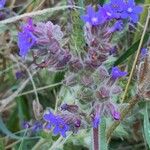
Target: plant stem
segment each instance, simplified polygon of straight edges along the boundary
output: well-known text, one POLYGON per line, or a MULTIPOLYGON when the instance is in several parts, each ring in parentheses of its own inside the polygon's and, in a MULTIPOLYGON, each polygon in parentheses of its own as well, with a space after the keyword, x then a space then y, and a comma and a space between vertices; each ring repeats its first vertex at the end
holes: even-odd
POLYGON ((107 142, 109 142, 113 133, 113 132, 119 125, 127 115, 139 101, 137 100, 139 100, 139 96, 137 94, 136 96, 131 99, 133 100, 130 100, 128 106, 124 108, 121 112, 121 119, 119 121, 115 121, 110 127, 107 131, 106 138, 107 138, 107 142))
POLYGON ((93 150, 99 150, 99 129, 97 128, 93 128, 93 150))
POLYGON ((146 21, 144 28, 144 30, 141 38, 137 52, 134 60, 130 75, 126 86, 124 94, 122 98, 122 103, 123 103, 126 97, 126 93, 127 94, 130 83, 135 69, 137 61, 138 61, 138 59, 142 46, 145 34, 146 34, 147 29, 149 22, 149 13, 150 13, 148 8, 148 13, 146 21))
POLYGON ((39 16, 50 13, 54 11, 62 10, 70 8, 83 9, 83 10, 85 9, 77 6, 67 5, 69 6, 59 6, 51 8, 47 8, 47 9, 40 10, 33 12, 27 13, 17 16, 6 19, 2 21, 0 21, 0 26, 3 25, 13 23, 20 20, 21 19, 25 18, 26 17, 30 17, 39 16))

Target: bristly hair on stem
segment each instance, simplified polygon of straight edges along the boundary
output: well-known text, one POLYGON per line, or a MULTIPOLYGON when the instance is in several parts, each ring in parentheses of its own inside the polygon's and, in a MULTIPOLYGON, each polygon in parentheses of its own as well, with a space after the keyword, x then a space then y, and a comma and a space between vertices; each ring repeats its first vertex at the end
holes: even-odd
POLYGON ((92 138, 93 142, 93 150, 99 150, 100 146, 99 145, 99 128, 95 128, 91 129, 93 130, 93 140, 92 138))

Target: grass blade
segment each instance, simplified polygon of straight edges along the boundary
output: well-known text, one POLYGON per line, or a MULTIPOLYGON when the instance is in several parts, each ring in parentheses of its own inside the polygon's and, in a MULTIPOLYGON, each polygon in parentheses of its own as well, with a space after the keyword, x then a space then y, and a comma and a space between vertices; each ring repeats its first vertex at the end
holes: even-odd
MULTIPOLYGON (((116 66, 122 63, 131 55, 135 53, 135 51, 137 51, 139 44, 141 39, 139 39, 139 40, 135 42, 132 46, 119 57, 114 64, 114 66, 116 66)), ((149 34, 147 34, 149 33, 145 34, 143 42, 143 44, 147 42, 149 38, 149 34)))

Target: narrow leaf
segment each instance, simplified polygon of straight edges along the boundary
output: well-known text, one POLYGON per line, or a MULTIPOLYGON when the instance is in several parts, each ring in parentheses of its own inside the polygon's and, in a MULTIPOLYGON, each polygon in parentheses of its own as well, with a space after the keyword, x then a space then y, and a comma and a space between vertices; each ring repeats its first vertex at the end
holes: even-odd
MULTIPOLYGON (((139 39, 139 40, 135 42, 132 46, 121 55, 114 64, 114 66, 116 66, 120 64, 126 60, 130 55, 134 54, 137 50, 141 39, 139 39)), ((148 33, 146 34, 145 35, 143 44, 147 42, 149 38, 149 34, 148 33)))
POLYGON ((146 141, 150 149, 150 126, 148 112, 148 104, 147 102, 145 106, 144 117, 144 132, 146 141))
POLYGON ((10 131, 8 130, 3 121, 1 117, 0 118, 0 131, 9 137, 13 138, 11 139, 16 139, 20 140, 21 137, 17 136, 10 131))

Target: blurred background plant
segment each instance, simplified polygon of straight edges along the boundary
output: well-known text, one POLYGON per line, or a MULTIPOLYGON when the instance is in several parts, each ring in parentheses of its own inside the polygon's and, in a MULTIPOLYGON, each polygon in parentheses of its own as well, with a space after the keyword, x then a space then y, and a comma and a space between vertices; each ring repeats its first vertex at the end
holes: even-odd
MULTIPOLYGON (((84 54, 87 49, 85 42, 83 28, 83 23, 80 18, 85 12, 85 7, 90 4, 105 4, 108 0, 89 0, 85 1, 81 0, 13 0, 8 0, 0 7, 0 82, 0 114, 0 149, 14 149, 25 150, 29 149, 38 150, 44 149, 65 150, 85 150, 91 149, 91 132, 90 128, 81 130, 76 134, 69 133, 66 138, 59 136, 53 136, 52 132, 46 132, 41 130, 41 124, 34 121, 42 116, 43 110, 50 108, 55 114, 59 109, 61 104, 67 103, 71 104, 75 104, 74 89, 72 91, 62 85, 66 75, 65 70, 50 72, 46 69, 42 69, 30 68, 31 64, 31 56, 27 57, 26 61, 19 56, 19 49, 17 45, 17 36, 21 26, 27 21, 29 17, 33 17, 35 22, 46 21, 51 21, 55 24, 59 24, 65 34, 61 44, 65 46, 68 42, 70 47, 63 47, 66 49, 68 48, 73 50, 73 54, 79 55, 84 54), (71 5, 77 6, 72 9, 71 5), (37 131, 39 132, 33 132, 32 130, 37 131)), ((149 18, 148 9, 150 4, 150 0, 137 0, 136 3, 142 5, 144 9, 139 21, 136 26, 131 26, 122 31, 117 32, 113 39, 114 43, 119 43, 115 56, 107 63, 108 67, 114 64, 124 68, 129 71, 129 77, 119 81, 119 85, 122 87, 123 91, 120 97, 114 97, 115 101, 119 101, 122 112, 120 121, 114 121, 109 118, 101 122, 100 129, 101 133, 100 138, 100 142, 104 147, 100 148, 105 150, 107 143, 110 150, 117 149, 133 150, 150 149, 150 143, 149 104, 148 100, 150 99, 149 86, 149 79, 150 71, 148 54, 142 60, 134 61, 142 46, 149 50, 149 33, 148 22, 149 18)), ((83 110, 86 110, 88 106, 84 105, 83 110)), ((38 63, 43 61, 38 59, 38 63)))

